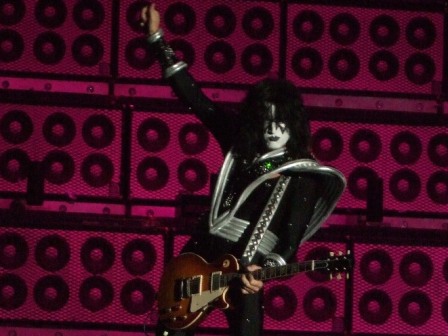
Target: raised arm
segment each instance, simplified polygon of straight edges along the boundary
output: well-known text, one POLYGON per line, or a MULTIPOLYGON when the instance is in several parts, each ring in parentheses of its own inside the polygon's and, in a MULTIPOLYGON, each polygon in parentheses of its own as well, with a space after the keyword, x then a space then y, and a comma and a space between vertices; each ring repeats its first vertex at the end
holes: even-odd
POLYGON ((174 52, 164 38, 163 31, 160 26, 161 24, 160 15, 153 2, 149 7, 145 7, 142 11, 141 15, 142 21, 148 28, 148 41, 151 47, 162 67, 163 76, 169 83, 175 93, 195 114, 201 121, 212 133, 220 144, 223 150, 226 151, 230 149, 232 140, 235 134, 237 126, 237 119, 234 113, 223 111, 204 94, 187 70, 187 64, 177 58, 174 52))

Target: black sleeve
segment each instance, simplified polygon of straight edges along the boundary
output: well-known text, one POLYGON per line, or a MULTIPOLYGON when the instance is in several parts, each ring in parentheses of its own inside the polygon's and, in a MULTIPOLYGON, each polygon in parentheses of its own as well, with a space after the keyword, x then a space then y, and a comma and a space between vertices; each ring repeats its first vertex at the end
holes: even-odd
POLYGON ((285 213, 283 219, 278 228, 280 240, 273 252, 279 254, 286 262, 295 255, 308 224, 313 214, 315 205, 317 201, 319 193, 319 188, 317 179, 310 174, 302 174, 304 175, 292 177, 288 188, 289 190, 286 201, 289 203, 285 205, 285 213))
POLYGON ((170 68, 178 68, 169 74, 167 78, 170 85, 175 93, 210 131, 221 146, 223 152, 227 152, 230 148, 238 127, 239 127, 236 113, 232 111, 226 111, 220 108, 207 97, 187 70, 186 64, 178 60, 170 46, 166 43, 163 36, 151 44, 151 48, 162 66, 162 70, 166 77, 166 70, 170 68))

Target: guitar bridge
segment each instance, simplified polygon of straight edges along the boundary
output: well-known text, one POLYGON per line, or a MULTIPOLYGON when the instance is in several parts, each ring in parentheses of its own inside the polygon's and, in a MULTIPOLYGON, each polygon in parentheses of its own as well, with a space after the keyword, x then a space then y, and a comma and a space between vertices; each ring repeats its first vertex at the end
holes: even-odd
POLYGON ((174 297, 177 302, 183 299, 188 298, 195 294, 200 294, 202 285, 202 275, 197 275, 199 276, 194 276, 190 278, 178 279, 175 281, 174 290, 174 297))

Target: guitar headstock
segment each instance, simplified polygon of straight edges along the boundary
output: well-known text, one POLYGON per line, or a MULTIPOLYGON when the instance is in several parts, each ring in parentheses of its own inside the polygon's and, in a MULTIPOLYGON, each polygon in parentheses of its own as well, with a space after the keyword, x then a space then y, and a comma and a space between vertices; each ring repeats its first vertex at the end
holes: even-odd
POLYGON ((340 250, 337 254, 332 251, 327 259, 322 261, 325 263, 325 269, 330 275, 330 279, 337 278, 338 280, 342 279, 342 274, 345 274, 346 279, 350 278, 349 277, 349 272, 352 268, 353 264, 353 258, 349 249, 345 254, 340 250))

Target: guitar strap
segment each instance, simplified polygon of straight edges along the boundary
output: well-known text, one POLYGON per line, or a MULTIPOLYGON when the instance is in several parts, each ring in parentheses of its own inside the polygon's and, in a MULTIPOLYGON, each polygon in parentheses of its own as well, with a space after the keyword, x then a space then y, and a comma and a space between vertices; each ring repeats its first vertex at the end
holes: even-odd
POLYGON ((281 175, 264 209, 261 214, 260 218, 255 226, 251 236, 245 249, 241 260, 243 264, 249 264, 252 260, 257 251, 260 244, 266 232, 268 227, 278 208, 279 204, 288 185, 290 181, 291 177, 287 176, 281 175))

